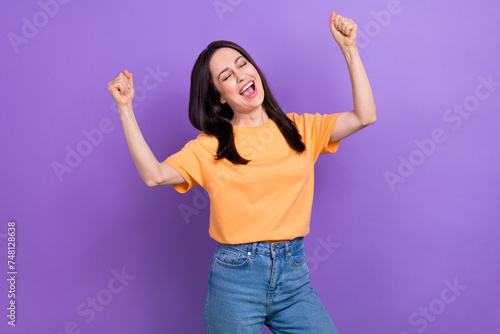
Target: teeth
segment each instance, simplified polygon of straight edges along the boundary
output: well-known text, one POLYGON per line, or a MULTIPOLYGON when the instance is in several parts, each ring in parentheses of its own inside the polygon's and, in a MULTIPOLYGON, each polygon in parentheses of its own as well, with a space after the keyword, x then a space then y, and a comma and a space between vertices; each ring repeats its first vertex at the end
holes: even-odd
POLYGON ((240 92, 240 95, 246 90, 253 84, 253 81, 249 83, 244 87, 243 88, 240 92))

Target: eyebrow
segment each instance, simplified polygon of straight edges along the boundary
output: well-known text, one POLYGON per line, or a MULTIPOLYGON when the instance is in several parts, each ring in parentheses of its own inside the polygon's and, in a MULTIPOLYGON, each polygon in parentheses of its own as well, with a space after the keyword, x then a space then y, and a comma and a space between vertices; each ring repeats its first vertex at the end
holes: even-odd
MULTIPOLYGON (((223 69, 221 72, 220 72, 218 76, 218 80, 220 80, 220 76, 226 71, 230 69, 228 68, 223 69)), ((237 57, 234 62, 236 64, 239 59, 243 57, 242 55, 238 57, 237 57)))

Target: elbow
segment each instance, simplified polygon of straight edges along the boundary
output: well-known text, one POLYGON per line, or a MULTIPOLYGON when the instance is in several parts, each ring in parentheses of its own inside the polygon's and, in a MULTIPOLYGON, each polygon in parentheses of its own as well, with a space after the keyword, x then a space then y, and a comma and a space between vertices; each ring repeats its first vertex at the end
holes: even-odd
POLYGON ((141 174, 141 176, 146 185, 151 188, 154 187, 161 185, 162 185, 163 182, 161 174, 161 171, 154 171, 156 172, 151 172, 143 174, 141 174))
POLYGON ((154 187, 158 186, 159 184, 159 182, 158 182, 153 179, 143 179, 143 180, 147 186, 151 188, 154 187))
POLYGON ((361 123, 362 123, 363 127, 365 127, 372 124, 376 122, 376 112, 374 111, 370 116, 363 119, 361 123))
POLYGON ((146 181, 145 180, 145 184, 149 187, 151 188, 157 186, 157 184, 152 182, 146 181))

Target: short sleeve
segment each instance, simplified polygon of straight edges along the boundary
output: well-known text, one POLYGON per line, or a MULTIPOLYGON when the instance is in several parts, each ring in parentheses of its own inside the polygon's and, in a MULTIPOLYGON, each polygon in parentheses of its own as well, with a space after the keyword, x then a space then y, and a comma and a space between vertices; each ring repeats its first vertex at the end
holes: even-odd
POLYGON ((314 113, 316 114, 306 113, 299 115, 293 112, 294 113, 287 113, 287 116, 294 121, 304 138, 306 146, 312 150, 314 161, 316 161, 319 155, 322 155, 335 152, 339 149, 340 140, 330 143, 330 138, 334 127, 340 113, 326 114, 314 113))
POLYGON ((171 155, 163 161, 175 169, 186 181, 182 183, 172 185, 177 192, 184 193, 199 184, 203 186, 202 179, 202 168, 200 151, 194 140, 190 140, 179 152, 171 155))
POLYGON ((321 113, 311 114, 305 113, 299 116, 292 112, 292 118, 299 122, 299 128, 302 127, 302 131, 306 134, 306 138, 309 142, 309 145, 313 151, 314 161, 316 161, 320 155, 337 152, 340 144, 340 140, 330 143, 330 138, 332 134, 332 130, 339 115, 339 113, 333 114, 319 114, 321 113))
POLYGON ((340 140, 330 143, 330 138, 334 127, 338 117, 340 113, 320 115, 316 125, 317 137, 320 151, 319 155, 327 154, 336 152, 339 148, 340 140))

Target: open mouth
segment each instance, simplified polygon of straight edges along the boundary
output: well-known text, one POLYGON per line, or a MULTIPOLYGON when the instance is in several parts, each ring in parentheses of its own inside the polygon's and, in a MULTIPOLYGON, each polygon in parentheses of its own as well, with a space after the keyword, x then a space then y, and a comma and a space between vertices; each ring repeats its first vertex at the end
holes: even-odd
POLYGON ((252 97, 254 96, 256 91, 255 87, 255 83, 256 82, 252 81, 245 85, 240 92, 240 95, 246 97, 252 97))

